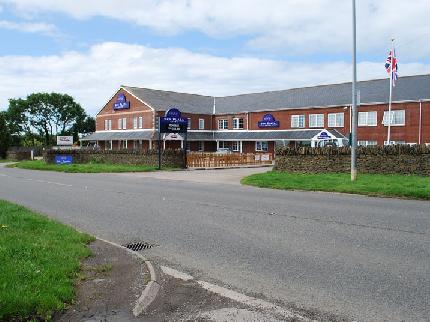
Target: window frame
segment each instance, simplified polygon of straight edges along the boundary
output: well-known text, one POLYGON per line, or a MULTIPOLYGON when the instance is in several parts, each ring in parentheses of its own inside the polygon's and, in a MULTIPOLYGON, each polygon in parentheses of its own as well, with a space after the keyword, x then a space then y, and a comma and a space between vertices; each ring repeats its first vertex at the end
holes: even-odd
POLYGON ((309 122, 309 128, 324 128, 325 121, 324 114, 318 113, 320 114, 309 114, 309 118, 308 116, 309 122), (315 119, 315 124, 313 124, 312 120, 313 116, 315 119), (320 125, 319 121, 321 121, 320 119, 322 116, 322 125, 320 125))
POLYGON ((258 152, 268 152, 269 148, 269 144, 268 141, 256 141, 255 144, 255 151, 258 152), (260 148, 259 146, 260 144, 260 148))
POLYGON ((291 128, 305 128, 306 126, 306 119, 304 114, 300 114, 302 115, 292 115, 291 118, 291 128), (300 120, 303 120, 303 126, 300 126, 300 120), (297 125, 295 124, 295 120, 297 120, 297 125))
POLYGON ((138 119, 138 128, 141 129, 143 128, 143 116, 139 116, 138 119))
MULTIPOLYGON (((390 126, 405 126, 406 122, 406 113, 404 109, 400 109, 398 110, 391 110, 392 115, 392 119, 390 126), (401 123, 392 123, 392 122, 396 121, 396 117, 395 115, 400 113, 401 115, 402 113, 403 122, 401 123)), ((388 126, 389 125, 386 121, 386 116, 388 115, 389 111, 384 111, 383 118, 383 124, 384 126, 388 126)))
POLYGON ((358 112, 358 126, 366 126, 370 127, 373 126, 377 126, 378 111, 364 111, 362 112, 358 112), (370 124, 369 121, 370 118, 369 117, 370 114, 374 114, 375 116, 374 121, 375 122, 370 124), (365 119, 365 123, 360 123, 360 115, 366 115, 365 119))
POLYGON ((199 130, 204 130, 205 128, 205 119, 199 118, 199 130))
POLYGON ((237 130, 244 129, 244 119, 239 117, 235 117, 234 119, 233 117, 233 129, 237 130))
POLYGON ((228 119, 218 119, 218 130, 228 130, 228 119), (223 124, 222 125, 222 126, 219 125, 223 124))
POLYGON ((334 113, 328 113, 328 115, 327 126, 330 128, 342 128, 344 127, 344 123, 345 113, 343 112, 338 112, 334 113), (330 125, 331 117, 334 117, 334 124, 330 125), (339 117, 340 119, 341 122, 339 122, 339 117))

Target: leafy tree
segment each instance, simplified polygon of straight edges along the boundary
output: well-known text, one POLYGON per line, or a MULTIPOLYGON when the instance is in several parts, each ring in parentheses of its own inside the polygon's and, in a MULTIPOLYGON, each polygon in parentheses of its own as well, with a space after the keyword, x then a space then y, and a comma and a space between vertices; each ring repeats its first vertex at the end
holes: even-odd
POLYGON ((74 141, 76 141, 80 138, 78 138, 78 134, 86 134, 90 133, 95 132, 96 123, 95 118, 89 116, 85 116, 85 117, 80 119, 73 125, 72 130, 70 134, 74 136, 74 141))
POLYGON ((1 158, 5 159, 6 157, 10 142, 10 134, 8 126, 6 122, 6 113, 4 112, 0 112, 0 158, 1 158))
POLYGON ((25 134, 27 138, 32 136, 35 140, 34 132, 43 137, 46 146, 51 145, 54 135, 59 134, 61 135, 70 133, 77 122, 82 122, 87 116, 83 108, 70 96, 66 94, 54 93, 35 93, 30 95, 25 99, 9 99, 8 118, 12 128, 12 133, 21 137, 25 134))

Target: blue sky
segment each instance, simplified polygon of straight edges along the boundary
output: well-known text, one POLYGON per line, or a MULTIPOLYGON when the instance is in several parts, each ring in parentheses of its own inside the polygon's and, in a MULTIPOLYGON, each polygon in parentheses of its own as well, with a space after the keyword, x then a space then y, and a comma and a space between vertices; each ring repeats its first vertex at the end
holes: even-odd
MULTIPOLYGON (((0 35, 3 44, 0 48, 0 108, 7 108, 7 99, 11 97, 24 97, 32 92, 47 91, 65 92, 74 96, 90 114, 95 114, 121 84, 212 95, 225 95, 349 81, 351 77, 351 3, 344 0, 246 0, 121 0, 94 0, 90 2, 81 0, 0 0, 0 35)), ((430 30, 426 24, 430 11, 430 5, 423 0, 382 0, 378 1, 362 0, 357 2, 358 19, 359 79, 386 78, 383 66, 390 44, 390 38, 395 37, 401 75, 430 73, 430 30)))

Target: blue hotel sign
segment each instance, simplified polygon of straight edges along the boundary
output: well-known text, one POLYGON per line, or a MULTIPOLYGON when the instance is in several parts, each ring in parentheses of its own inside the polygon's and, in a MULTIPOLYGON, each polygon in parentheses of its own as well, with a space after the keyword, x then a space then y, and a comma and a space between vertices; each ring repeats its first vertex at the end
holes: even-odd
POLYGON ((181 116, 181 112, 176 108, 171 108, 166 112, 164 117, 160 117, 160 133, 186 133, 187 131, 188 123, 188 119, 181 116))
POLYGON ((126 100, 126 98, 125 94, 122 94, 122 93, 118 95, 117 99, 114 103, 113 108, 115 110, 129 109, 130 107, 130 102, 126 100))
POLYGON ((72 164, 73 162, 73 157, 70 155, 56 155, 55 158, 55 163, 59 165, 66 164, 72 164))
POLYGON ((263 117, 262 121, 259 121, 258 123, 258 127, 261 128, 276 128, 280 126, 280 125, 279 121, 275 120, 275 119, 272 114, 265 114, 263 117))

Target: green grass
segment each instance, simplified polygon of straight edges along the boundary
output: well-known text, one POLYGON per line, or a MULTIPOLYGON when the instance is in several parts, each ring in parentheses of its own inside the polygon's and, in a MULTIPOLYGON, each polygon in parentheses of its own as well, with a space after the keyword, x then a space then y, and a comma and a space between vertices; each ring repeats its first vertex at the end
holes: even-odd
POLYGON ((374 196, 400 197, 404 198, 421 199, 430 199, 430 177, 426 177, 409 175, 389 175, 359 174, 356 182, 350 182, 350 174, 337 173, 319 174, 305 174, 271 171, 266 173, 256 174, 246 177, 241 180, 242 184, 268 188, 291 190, 322 191, 360 194, 374 196))
POLYGON ((39 170, 54 171, 72 173, 107 173, 130 172, 142 172, 155 171, 157 167, 142 165, 132 165, 110 164, 97 163, 75 164, 67 165, 47 164, 42 160, 37 160, 33 161, 24 161, 11 165, 11 167, 17 167, 23 169, 39 170))
POLYGON ((23 207, 4 201, 0 199, 0 320, 13 320, 22 321, 31 319, 38 320, 49 320, 54 311, 63 309, 66 303, 70 303, 74 297, 74 281, 80 269, 80 260, 90 255, 90 249, 85 245, 94 239, 90 236, 80 233, 71 228, 33 212, 23 207))
POLYGON ((4 163, 13 162, 12 160, 6 159, 1 159, 0 157, 0 163, 4 163))

